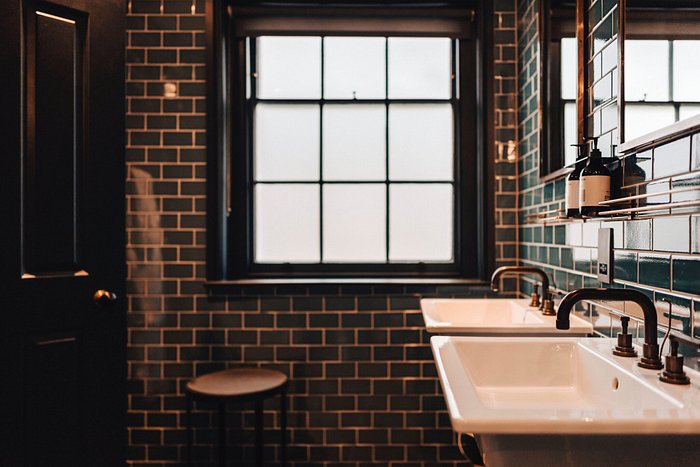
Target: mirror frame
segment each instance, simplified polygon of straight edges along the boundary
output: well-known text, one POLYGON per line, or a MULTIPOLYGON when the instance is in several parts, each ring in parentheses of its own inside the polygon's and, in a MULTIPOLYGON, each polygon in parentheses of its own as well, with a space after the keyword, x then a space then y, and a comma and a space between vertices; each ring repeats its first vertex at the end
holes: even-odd
MULTIPOLYGON (((550 48, 552 31, 551 22, 551 0, 539 0, 538 7, 538 44, 540 52, 538 90, 538 105, 540 132, 538 140, 539 144, 539 182, 545 182, 559 178, 573 171, 575 163, 566 165, 563 154, 559 156, 559 167, 551 170, 553 163, 552 145, 553 133, 561 131, 550 117, 554 110, 551 96, 554 89, 551 80, 550 48)), ((581 143, 585 134, 585 81, 587 71, 585 65, 585 38, 584 34, 585 0, 576 0, 575 5, 574 18, 575 36, 577 44, 577 89, 576 98, 577 132, 577 144, 581 143)), ((560 147, 564 144, 562 140, 559 145, 560 147)))
MULTIPOLYGON (((553 62, 560 64, 560 60, 553 60, 551 44, 552 30, 552 0, 539 0, 537 13, 538 19, 537 31, 540 56, 538 67, 539 74, 538 85, 539 135, 538 139, 540 152, 539 157, 539 181, 544 182, 558 178, 572 171, 573 164, 565 165, 563 141, 560 127, 563 116, 554 120, 552 116, 559 113, 555 107, 559 102, 553 98, 561 95, 561 82, 554 79, 553 62), (554 154, 553 147, 561 149, 561 154, 554 154)), ((578 34, 578 10, 581 0, 577 0, 574 9, 574 31, 577 42, 577 52, 581 46, 581 41, 578 34)), ((579 65, 577 82, 580 78, 580 55, 576 60, 579 65)), ((577 93, 576 101, 577 115, 580 104, 577 93)))

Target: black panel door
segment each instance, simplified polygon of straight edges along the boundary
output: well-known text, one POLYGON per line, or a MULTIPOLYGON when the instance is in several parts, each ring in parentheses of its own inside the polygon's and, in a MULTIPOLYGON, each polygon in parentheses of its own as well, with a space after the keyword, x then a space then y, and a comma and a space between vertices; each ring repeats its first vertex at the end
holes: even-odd
POLYGON ((126 402, 126 329, 124 201, 124 54, 125 8, 122 0, 1 0, 0 5, 0 125, 2 138, 0 148, 0 367, 2 374, 0 400, 0 466, 123 466, 126 446, 125 418, 126 402))

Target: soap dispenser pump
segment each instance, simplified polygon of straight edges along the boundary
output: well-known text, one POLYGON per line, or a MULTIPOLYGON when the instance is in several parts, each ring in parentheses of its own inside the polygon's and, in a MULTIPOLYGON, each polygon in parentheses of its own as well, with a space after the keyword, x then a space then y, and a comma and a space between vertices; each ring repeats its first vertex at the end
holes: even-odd
POLYGON ((580 206, 579 211, 582 216, 595 216, 608 208, 599 204, 602 201, 610 200, 611 174, 607 167, 603 164, 601 151, 597 147, 598 138, 592 138, 593 144, 593 148, 591 149, 588 163, 581 173, 579 197, 579 202, 580 206))
POLYGON ((578 156, 573 170, 566 179, 565 190, 565 215, 568 217, 579 217, 580 209, 579 203, 580 177, 582 169, 583 149, 586 144, 574 144, 570 146, 578 147, 578 156))
POLYGON ((630 318, 626 316, 620 317, 622 329, 621 332, 617 334, 617 345, 613 351, 613 355, 624 357, 636 357, 637 353, 632 344, 632 334, 628 332, 628 329, 630 318))

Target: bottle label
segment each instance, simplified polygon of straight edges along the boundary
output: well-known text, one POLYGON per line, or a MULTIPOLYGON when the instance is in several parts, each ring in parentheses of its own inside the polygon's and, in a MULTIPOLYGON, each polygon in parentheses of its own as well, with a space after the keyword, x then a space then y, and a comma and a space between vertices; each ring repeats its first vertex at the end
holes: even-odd
POLYGON ((610 177, 606 175, 590 175, 581 177, 579 198, 580 206, 591 207, 599 207, 598 202, 609 200, 610 198, 610 177))
POLYGON ((565 207, 567 210, 572 209, 576 210, 579 209, 579 180, 567 180, 565 186, 566 190, 565 197, 565 207))

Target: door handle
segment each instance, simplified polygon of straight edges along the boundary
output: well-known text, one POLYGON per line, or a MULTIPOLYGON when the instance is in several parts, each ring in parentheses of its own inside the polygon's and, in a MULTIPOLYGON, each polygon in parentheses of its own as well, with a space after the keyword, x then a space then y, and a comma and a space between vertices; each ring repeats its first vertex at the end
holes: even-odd
POLYGON ((117 298, 116 294, 109 291, 102 289, 98 289, 93 295, 93 300, 96 305, 101 308, 104 308, 112 305, 112 304, 117 298))

